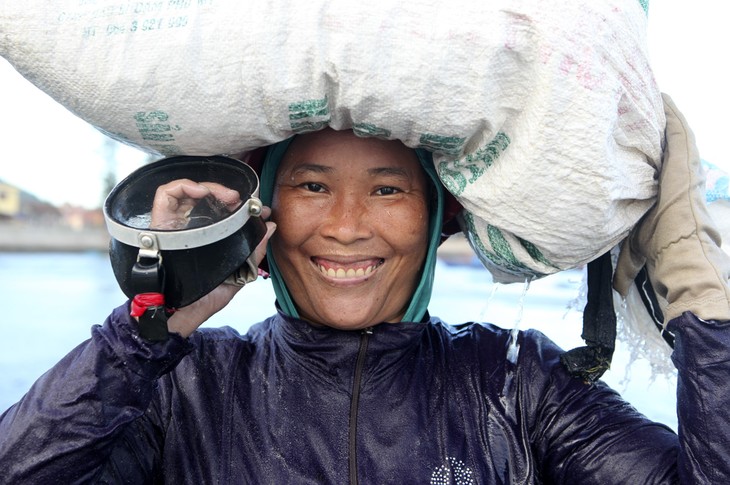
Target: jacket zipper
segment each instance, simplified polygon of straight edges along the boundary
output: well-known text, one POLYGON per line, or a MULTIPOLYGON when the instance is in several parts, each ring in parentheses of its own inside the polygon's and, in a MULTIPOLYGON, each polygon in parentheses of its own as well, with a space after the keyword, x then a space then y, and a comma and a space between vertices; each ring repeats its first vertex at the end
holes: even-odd
POLYGON ((359 348, 354 375, 350 410, 349 421, 349 447, 348 451, 349 461, 349 483, 352 485, 358 485, 357 460, 357 419, 359 404, 362 374, 364 367, 366 354, 370 336, 373 332, 370 327, 361 331, 359 348))

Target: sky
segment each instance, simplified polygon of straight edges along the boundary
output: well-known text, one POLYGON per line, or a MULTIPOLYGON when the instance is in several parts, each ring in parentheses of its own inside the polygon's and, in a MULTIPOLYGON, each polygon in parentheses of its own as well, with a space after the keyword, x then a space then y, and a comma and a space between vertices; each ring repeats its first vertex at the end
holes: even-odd
MULTIPOLYGON (((0 59, 0 179, 30 192, 42 199, 57 205, 69 203, 90 208, 99 206, 103 198, 103 177, 111 169, 118 181, 145 161, 146 155, 133 148, 118 144, 111 163, 106 155, 105 137, 85 122, 76 117, 20 76, 4 59, 0 59)), ((730 97, 726 49, 730 44, 728 20, 730 16, 730 3, 713 0, 651 0, 649 8, 648 44, 651 64, 660 89, 671 96, 689 121, 696 135, 702 158, 730 173, 730 159, 724 146, 728 124, 721 114, 730 112, 730 97)))

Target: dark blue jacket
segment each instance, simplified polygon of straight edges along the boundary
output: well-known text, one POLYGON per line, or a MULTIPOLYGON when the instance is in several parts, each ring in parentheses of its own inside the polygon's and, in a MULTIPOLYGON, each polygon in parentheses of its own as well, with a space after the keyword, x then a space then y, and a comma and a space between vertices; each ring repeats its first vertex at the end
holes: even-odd
POLYGON ((0 480, 7 484, 130 483, 374 484, 621 483, 635 484, 666 483, 729 483, 730 375, 728 325, 701 322, 688 313, 671 323, 678 339, 674 358, 679 370, 680 439, 665 426, 648 421, 605 385, 587 385, 569 376, 559 362, 560 349, 537 331, 522 332, 514 342, 510 331, 475 323, 452 328, 435 318, 429 323, 382 324, 363 332, 337 331, 277 315, 259 324, 243 337, 229 328, 200 330, 186 340, 176 335, 161 344, 141 340, 125 306, 120 308, 86 341, 45 374, 19 403, 9 409, 0 419, 0 480))

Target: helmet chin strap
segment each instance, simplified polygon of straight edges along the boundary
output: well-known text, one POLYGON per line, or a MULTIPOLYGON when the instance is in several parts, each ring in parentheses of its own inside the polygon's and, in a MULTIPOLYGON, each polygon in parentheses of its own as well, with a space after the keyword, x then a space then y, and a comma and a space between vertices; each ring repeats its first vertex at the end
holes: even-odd
POLYGON ((164 287, 164 268, 162 264, 162 257, 157 247, 156 240, 153 235, 149 240, 150 248, 140 248, 136 262, 131 270, 130 283, 135 295, 132 301, 130 315, 139 319, 139 333, 142 338, 151 341, 163 341, 168 339, 168 330, 167 321, 173 310, 165 308, 164 287))

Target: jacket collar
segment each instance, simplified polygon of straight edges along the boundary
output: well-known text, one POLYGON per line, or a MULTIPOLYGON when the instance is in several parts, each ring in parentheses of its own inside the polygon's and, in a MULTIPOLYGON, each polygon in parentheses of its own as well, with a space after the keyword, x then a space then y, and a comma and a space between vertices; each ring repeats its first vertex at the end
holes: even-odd
POLYGON ((305 366, 322 379, 349 388, 356 362, 363 340, 363 334, 367 333, 367 349, 364 373, 365 381, 384 377, 397 370, 404 357, 416 349, 424 337, 429 324, 427 314, 424 322, 382 323, 364 330, 341 330, 323 326, 317 326, 303 320, 289 316, 280 311, 272 320, 272 333, 274 342, 287 361, 305 366))

